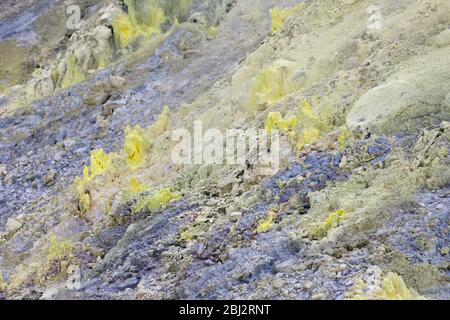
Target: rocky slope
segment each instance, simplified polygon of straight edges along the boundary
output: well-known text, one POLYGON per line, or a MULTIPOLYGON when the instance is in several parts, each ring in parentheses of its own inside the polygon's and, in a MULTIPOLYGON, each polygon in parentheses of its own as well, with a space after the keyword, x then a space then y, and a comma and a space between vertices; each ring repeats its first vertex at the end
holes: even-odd
POLYGON ((450 4, 445 0, 314 1, 276 0, 134 0, 20 1, 10 0, 0 3, 0 298, 18 299, 450 299, 450 237, 449 233, 450 39, 450 4), (193 129, 195 121, 202 121, 204 128, 280 130, 280 170, 269 176, 260 174, 263 166, 251 160, 242 165, 212 164, 177 165, 171 160, 172 134, 177 128, 193 129), (82 13, 75 27, 68 25, 74 5, 82 13))

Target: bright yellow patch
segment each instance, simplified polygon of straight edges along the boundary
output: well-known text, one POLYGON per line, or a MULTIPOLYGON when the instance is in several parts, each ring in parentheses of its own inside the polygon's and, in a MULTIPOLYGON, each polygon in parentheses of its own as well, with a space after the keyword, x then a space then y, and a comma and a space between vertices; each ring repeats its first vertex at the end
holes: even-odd
POLYGON ((89 174, 89 167, 85 167, 83 171, 83 176, 81 177, 76 177, 74 183, 74 187, 78 204, 79 210, 83 213, 85 213, 89 211, 91 207, 91 202, 89 194, 86 193, 86 185, 89 181, 91 178, 89 174))
POLYGON ((182 232, 181 231, 180 237, 182 240, 189 241, 195 240, 197 237, 196 235, 190 232, 190 230, 186 230, 182 232))
POLYGON ((160 33, 161 24, 165 22, 166 18, 164 14, 164 10, 157 4, 157 1, 151 0, 140 1, 138 8, 135 0, 125 0, 128 10, 128 14, 123 13, 119 15, 113 20, 112 25, 114 32, 114 40, 117 47, 124 48, 133 43, 139 36, 149 36, 160 33))
POLYGON ((374 292, 374 296, 387 300, 402 300, 425 299, 418 294, 413 290, 408 289, 405 284, 402 278, 398 275, 394 273, 390 272, 382 279, 382 284, 380 289, 374 292))
POLYGON ((327 219, 324 221, 324 225, 327 230, 329 230, 332 228, 336 227, 344 218, 346 214, 344 210, 342 209, 339 210, 331 213, 330 213, 327 219))
POLYGON ((271 30, 273 34, 279 31, 283 26, 288 16, 299 13, 305 6, 304 2, 299 4, 293 7, 287 8, 283 8, 275 7, 271 9, 270 8, 270 13, 272 20, 272 26, 271 30))
POLYGON ((330 230, 340 225, 340 224, 345 217, 346 213, 343 209, 338 210, 338 211, 330 213, 323 223, 321 224, 315 225, 311 228, 310 232, 311 236, 318 239, 322 238, 326 236, 330 230))
POLYGON ((297 149, 300 150, 307 144, 312 144, 318 141, 320 138, 321 131, 325 128, 324 122, 320 118, 318 115, 316 115, 310 103, 305 99, 300 103, 298 111, 298 119, 300 126, 300 131, 298 135, 297 144, 297 149))
POLYGON ((257 106, 269 106, 279 101, 287 95, 291 93, 295 90, 295 86, 289 75, 289 67, 290 65, 288 61, 278 61, 278 62, 260 72, 254 80, 250 88, 250 90, 246 105, 246 109, 249 111, 254 111, 257 106))
POLYGON ((269 210, 267 217, 259 222, 256 229, 256 233, 263 233, 268 231, 272 228, 276 215, 275 211, 271 210, 269 210))
POLYGON ((314 128, 307 128, 303 130, 302 130, 299 136, 297 147, 298 150, 301 150, 305 145, 314 143, 318 141, 320 137, 320 132, 318 129, 314 128))
POLYGON ((297 146, 297 150, 301 150, 306 145, 316 143, 320 138, 321 130, 325 130, 326 126, 321 118, 315 114, 311 105, 306 99, 300 103, 297 113, 294 116, 284 119, 280 112, 269 112, 269 113, 265 122, 265 130, 268 135, 272 130, 277 129, 287 133, 292 143, 297 146))
POLYGON ((166 22, 173 22, 175 25, 178 17, 186 14, 192 5, 193 0, 178 0, 165 2, 156 0, 123 0, 128 10, 127 14, 123 13, 119 15, 113 20, 112 25, 114 32, 114 38, 116 46, 120 48, 125 48, 133 43, 140 37, 147 37, 161 33, 161 25, 166 22))
POLYGON ((166 207, 171 201, 176 200, 180 198, 178 194, 174 193, 168 188, 165 188, 160 190, 156 193, 150 196, 142 198, 133 206, 132 211, 134 213, 141 212, 145 210, 152 210, 166 207))
POLYGON ((66 66, 66 71, 62 80, 61 87, 64 89, 81 82, 85 80, 86 76, 84 72, 82 67, 78 65, 77 60, 77 59, 74 54, 70 54, 66 61, 67 65, 66 66))
POLYGON ((98 149, 100 150, 95 150, 91 152, 91 156, 90 161, 91 163, 90 168, 91 176, 95 176, 100 175, 106 171, 107 170, 111 168, 112 164, 112 156, 106 153, 105 153, 103 149, 98 149))
POLYGON ((132 194, 137 194, 142 193, 148 191, 148 187, 142 184, 134 177, 130 179, 130 190, 132 194))
POLYGON ((47 259, 49 262, 56 261, 61 261, 70 257, 73 253, 74 248, 73 244, 69 241, 68 240, 59 242, 54 234, 50 238, 50 245, 48 249, 47 255, 47 259))
POLYGON ((308 102, 309 101, 305 99, 300 103, 299 108, 299 117, 301 117, 305 122, 305 120, 314 121, 314 122, 318 120, 318 118, 315 114, 311 104, 308 102))
POLYGON ((76 179, 79 185, 83 185, 83 186, 90 181, 91 177, 90 174, 90 170, 89 166, 87 166, 83 168, 83 174, 81 178, 78 177, 77 176, 78 180, 76 179))
POLYGON ((80 211, 83 213, 84 213, 88 212, 91 208, 92 204, 91 205, 91 200, 90 195, 84 192, 80 193, 79 192, 78 202, 80 211))
POLYGON ((90 166, 84 167, 83 171, 83 175, 80 177, 76 177, 74 183, 74 187, 78 203, 79 210, 83 213, 85 213, 89 211, 91 207, 91 198, 89 194, 86 189, 86 185, 96 176, 100 176, 106 171, 112 168, 112 163, 113 155, 105 153, 103 149, 93 150, 91 153, 90 162, 90 166))
POLYGON ((132 42, 139 34, 139 29, 134 26, 133 25, 129 17, 125 14, 121 14, 113 20, 112 25, 114 32, 114 40, 117 47, 124 48, 132 42))
POLYGON ((168 106, 164 106, 163 110, 155 122, 148 129, 150 137, 153 139, 157 138, 159 136, 165 132, 168 128, 170 120, 170 110, 168 106))
POLYGON ((283 119, 282 115, 278 112, 269 112, 268 116, 265 122, 265 129, 267 134, 270 134, 271 131, 277 129, 287 132, 294 131, 298 124, 298 120, 295 116, 285 119, 283 119))
POLYGON ((341 130, 341 133, 338 138, 339 147, 342 151, 344 149, 346 144, 348 140, 351 136, 351 134, 349 130, 345 127, 341 130))
POLYGON ((138 167, 144 164, 146 160, 146 153, 150 145, 150 144, 145 134, 145 131, 139 126, 135 126, 134 128, 128 127, 125 128, 125 137, 124 148, 126 155, 126 159, 129 166, 133 171, 138 167))
POLYGON ((402 277, 393 272, 389 272, 386 276, 383 277, 380 287, 375 289, 370 290, 370 287, 360 278, 356 280, 352 290, 348 294, 348 298, 355 300, 423 300, 427 299, 416 292, 416 291, 407 287, 403 281, 402 277))

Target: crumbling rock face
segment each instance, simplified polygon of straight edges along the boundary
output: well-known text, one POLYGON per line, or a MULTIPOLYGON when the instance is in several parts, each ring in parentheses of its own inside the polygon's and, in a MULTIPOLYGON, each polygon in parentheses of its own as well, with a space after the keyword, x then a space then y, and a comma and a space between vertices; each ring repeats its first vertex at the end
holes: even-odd
POLYGON ((448 1, 379 1, 375 7, 371 1, 220 0, 8 1, 0 6, 0 298, 17 299, 369 299, 450 298, 449 275, 449 140, 450 98, 448 60, 450 56, 450 9, 448 1), (280 132, 280 169, 268 176, 262 174, 260 163, 175 165, 171 158, 171 133, 176 129, 192 129, 198 119, 205 129, 261 129, 280 132), (76 28, 68 28, 68 6, 79 5, 81 22, 76 28))

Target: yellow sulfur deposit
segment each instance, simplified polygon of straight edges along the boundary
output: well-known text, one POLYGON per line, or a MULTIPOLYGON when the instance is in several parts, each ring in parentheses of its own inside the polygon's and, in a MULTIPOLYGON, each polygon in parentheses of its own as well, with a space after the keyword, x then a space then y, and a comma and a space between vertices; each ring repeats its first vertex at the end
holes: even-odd
POLYGON ((297 149, 300 150, 306 145, 311 144, 319 140, 320 136, 320 131, 316 128, 307 128, 303 130, 302 130, 299 136, 298 142, 297 145, 297 149))
POLYGON ((305 5, 304 3, 301 3, 293 7, 287 8, 283 8, 275 7, 270 10, 270 14, 272 19, 272 27, 271 29, 272 33, 276 33, 279 29, 281 29, 284 24, 285 21, 288 16, 298 13, 303 9, 305 5))
POLYGON ((154 124, 151 125, 148 130, 149 132, 149 136, 153 139, 157 138, 160 135, 164 133, 167 129, 169 125, 170 117, 170 110, 168 106, 164 106, 163 110, 159 116, 158 117, 154 124))
POLYGON ((137 194, 142 193, 148 191, 148 187, 142 184, 134 177, 130 179, 130 190, 132 194, 137 194))
POLYGON ((287 133, 288 136, 291 142, 295 141, 296 137, 296 132, 298 125, 298 119, 296 116, 292 116, 286 119, 285 120, 279 112, 269 112, 269 113, 265 122, 265 130, 268 136, 273 130, 279 130, 283 132, 287 133))
POLYGON ((66 240, 67 241, 58 241, 55 235, 50 236, 50 245, 48 250, 47 257, 48 261, 60 261, 65 259, 71 256, 74 250, 73 245, 70 241, 66 240))
POLYGON ((143 2, 138 6, 134 0, 125 0, 128 10, 128 14, 123 13, 117 16, 113 21, 112 25, 114 32, 114 39, 117 47, 124 48, 131 44, 140 36, 148 36, 154 34, 160 33, 160 27, 166 18, 163 10, 155 1, 149 0, 143 2))
POLYGON ((179 199, 179 195, 172 192, 169 188, 165 188, 160 190, 156 193, 150 196, 142 198, 133 206, 132 211, 135 213, 140 212, 146 210, 150 210, 167 207, 167 206, 171 201, 179 199))
POLYGON ((84 213, 88 211, 91 207, 90 198, 89 194, 87 194, 85 188, 90 179, 89 172, 89 167, 85 167, 83 171, 83 176, 81 177, 76 177, 74 183, 74 187, 76 195, 78 202, 79 210, 84 213))
POLYGON ((381 283, 378 287, 372 288, 364 282, 361 278, 357 279, 352 291, 348 293, 348 298, 355 300, 425 300, 425 298, 412 289, 410 289, 406 286, 402 277, 395 273, 390 272, 381 279, 381 283))
POLYGON ((100 175, 111 167, 112 163, 112 156, 106 153, 105 153, 103 149, 98 149, 100 150, 95 150, 91 152, 91 163, 90 167, 91 175, 92 176, 100 175))
POLYGON ((315 114, 310 103, 305 99, 300 104, 297 112, 294 116, 284 119, 280 112, 269 112, 269 113, 265 122, 265 130, 268 135, 272 130, 277 129, 287 133, 292 143, 296 144, 297 150, 301 150, 305 145, 314 143, 319 140, 321 132, 326 126, 320 117, 315 114))
POLYGON ((161 25, 171 19, 175 19, 179 16, 185 15, 192 5, 193 0, 173 0, 169 1, 147 0, 135 1, 137 0, 124 0, 124 3, 127 7, 128 14, 123 13, 117 16, 114 20, 112 24, 114 32, 114 38, 116 46, 120 48, 124 48, 130 45, 140 37, 145 37, 161 33, 161 25))
POLYGON ((112 164, 113 155, 105 153, 103 149, 92 150, 90 157, 90 166, 86 166, 83 170, 83 174, 82 178, 77 177, 81 183, 85 184, 90 181, 93 177, 103 174, 107 170, 111 168, 112 164))
POLYGON ((314 112, 311 104, 305 99, 300 103, 299 108, 299 117, 300 117, 305 121, 312 121, 316 122, 318 119, 314 112))
POLYGON ((149 142, 145 134, 145 131, 139 126, 135 126, 134 128, 128 127, 125 128, 125 137, 124 148, 126 155, 126 159, 129 167, 133 170, 145 163, 146 159, 146 153, 149 147, 149 142))
POLYGON ((114 40, 117 47, 121 48, 125 47, 132 42, 139 33, 137 27, 133 26, 132 22, 129 17, 125 14, 120 14, 122 15, 117 16, 112 23, 112 25, 114 32, 114 40))
POLYGON ((86 166, 83 170, 83 174, 82 177, 76 177, 74 182, 74 186, 76 197, 78 201, 78 208, 83 214, 89 211, 91 207, 91 198, 89 193, 86 189, 86 185, 96 176, 100 176, 106 171, 112 168, 112 161, 113 155, 105 153, 103 149, 98 149, 91 152, 90 162, 90 166, 86 166))
POLYGON ((81 192, 79 193, 78 200, 79 209, 81 213, 85 213, 89 211, 91 208, 91 200, 90 195, 84 192, 84 190, 80 189, 81 192))
POLYGON ((338 211, 330 213, 328 217, 324 222, 324 227, 328 230, 332 228, 337 226, 344 218, 346 213, 345 212, 343 209, 338 210, 338 211))
POLYGON ((265 123, 265 128, 267 135, 268 133, 269 135, 272 130, 277 129, 284 131, 290 131, 294 130, 297 126, 298 124, 298 120, 295 116, 285 119, 283 119, 282 115, 278 112, 269 112, 268 116, 265 123))
POLYGON ((298 121, 300 125, 300 132, 298 136, 297 145, 297 150, 301 150, 304 146, 308 144, 312 144, 318 141, 320 137, 321 131, 325 129, 325 125, 323 121, 314 112, 312 107, 310 103, 305 99, 300 103, 298 113, 298 121))
POLYGON ((276 214, 274 210, 269 210, 267 217, 259 222, 256 229, 256 233, 263 233, 268 231, 272 228, 274 221, 276 217, 276 214))
POLYGON ((390 272, 382 279, 382 284, 380 289, 375 291, 374 294, 375 297, 387 300, 403 300, 424 299, 418 293, 413 290, 407 288, 402 278, 398 275, 394 273, 390 272))
POLYGON ((0 13, 0 195, 0 211, 0 299, 104 299, 310 299, 315 300, 366 299, 449 299, 448 188, 450 181, 450 67, 450 0, 417 1, 187 0, 120 0, 44 1, 4 0, 8 5, 0 13))
POLYGON ((310 231, 311 236, 318 239, 322 238, 326 236, 330 230, 338 226, 345 217, 346 213, 343 209, 338 210, 338 211, 330 213, 323 223, 322 224, 314 225, 310 231))
POLYGON ((272 66, 268 67, 259 73, 252 83, 246 105, 246 109, 249 111, 253 111, 258 107, 262 106, 263 107, 268 106, 279 101, 287 95, 295 90, 295 86, 289 75, 291 64, 287 61, 281 61, 275 62, 272 66))
POLYGON ((67 68, 61 83, 61 88, 67 88, 73 85, 81 82, 85 80, 86 76, 83 72, 83 70, 77 63, 77 59, 74 54, 71 54, 67 59, 66 63, 67 63, 66 69, 67 68))
POLYGON ((348 140, 351 136, 351 132, 345 127, 341 130, 341 132, 338 138, 339 147, 342 151, 344 149, 346 144, 348 140))
POLYGON ((124 48, 131 44, 140 36, 148 36, 154 34, 160 33, 159 25, 164 21, 164 16, 162 10, 158 9, 159 14, 155 18, 157 21, 153 27, 142 27, 136 24, 132 21, 128 15, 124 14, 117 16, 113 22, 114 36, 115 44, 120 48, 124 48))

